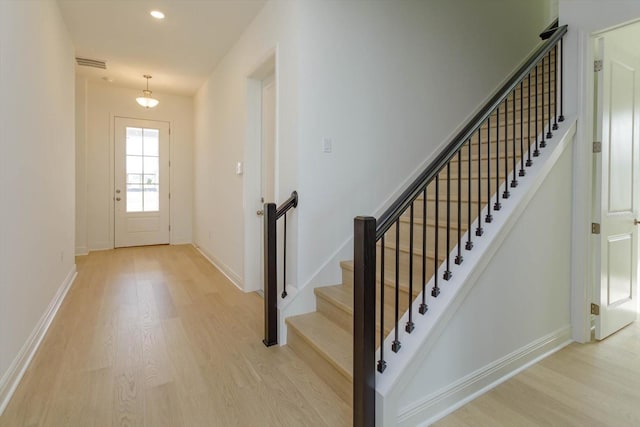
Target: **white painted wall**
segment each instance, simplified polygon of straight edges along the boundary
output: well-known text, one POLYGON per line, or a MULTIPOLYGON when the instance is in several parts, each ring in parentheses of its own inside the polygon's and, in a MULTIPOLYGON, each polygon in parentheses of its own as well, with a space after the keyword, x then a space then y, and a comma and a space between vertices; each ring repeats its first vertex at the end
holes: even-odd
POLYGON ((74 251, 74 167, 75 149, 74 124, 74 50, 55 1, 0 1, 0 147, 2 151, 0 158, 0 197, 2 204, 0 211, 0 411, 7 391, 3 388, 16 378, 17 372, 8 372, 10 367, 20 370, 18 359, 33 349, 34 335, 58 291, 68 285, 75 272, 74 251))
MULTIPOLYGON (((139 106, 134 100, 142 91, 114 86, 102 81, 89 81, 79 78, 75 85, 78 89, 76 115, 79 121, 84 116, 86 121, 77 125, 78 143, 78 159, 76 163, 78 170, 76 178, 78 216, 76 249, 81 253, 83 248, 94 250, 113 248, 113 117, 118 116, 150 120, 167 121, 171 123, 171 204, 170 208, 171 222, 171 244, 192 243, 193 137, 193 97, 154 93, 155 97, 160 100, 159 106, 148 110, 139 106), (84 210, 86 217, 81 216, 84 210)), ((141 77, 141 87, 145 83, 141 77)))
POLYGON ((592 159, 593 123, 593 54, 591 40, 592 34, 640 19, 640 3, 632 0, 559 0, 559 12, 561 24, 566 24, 570 27, 564 43, 565 51, 565 75, 573 77, 565 79, 565 112, 577 116, 579 125, 577 130, 573 168, 573 183, 574 181, 572 224, 573 235, 572 266, 572 309, 573 339, 582 342, 590 340, 590 316, 588 307, 592 300, 593 264, 590 229, 592 205, 592 159))
MULTIPOLYGON (((452 134, 489 96, 539 42, 538 34, 547 24, 548 2, 489 1, 435 1, 375 2, 306 2, 300 8, 300 95, 299 188, 302 199, 298 210, 300 247, 298 281, 302 284, 312 281, 317 270, 353 233, 353 218, 357 215, 378 215, 406 185, 408 178, 415 176, 452 134), (334 152, 328 155, 321 152, 322 137, 333 138, 334 152)), ((333 282, 339 279, 338 259, 334 258, 328 267, 334 271, 333 282)), ((348 251, 338 256, 351 258, 351 248, 347 245, 348 251)))
POLYGON ((246 151, 246 78, 272 48, 277 50, 278 118, 278 201, 282 201, 294 188, 300 192, 300 204, 290 220, 290 277, 293 285, 330 284, 340 281, 339 259, 351 258, 352 217, 361 214, 379 214, 400 189, 490 94, 538 43, 537 34, 549 23, 547 17, 552 9, 550 1, 516 2, 506 0, 489 2, 436 0, 431 2, 413 1, 269 2, 196 95, 196 119, 194 240, 232 279, 247 290, 256 289, 256 283, 243 284, 246 261, 243 257, 248 236, 243 236, 245 217, 254 215, 259 203, 243 205, 243 195, 253 179, 248 168, 243 176, 235 175, 235 163, 256 154, 246 151), (321 141, 325 137, 333 139, 333 153, 322 153, 321 141))

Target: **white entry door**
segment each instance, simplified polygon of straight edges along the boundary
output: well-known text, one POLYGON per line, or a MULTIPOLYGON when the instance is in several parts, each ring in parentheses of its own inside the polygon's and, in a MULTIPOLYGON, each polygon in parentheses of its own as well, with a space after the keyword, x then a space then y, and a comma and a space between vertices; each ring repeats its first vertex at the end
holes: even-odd
POLYGON ((596 208, 600 215, 599 255, 600 261, 596 267, 600 271, 595 275, 597 282, 595 287, 596 299, 599 304, 599 316, 596 316, 595 338, 601 340, 634 321, 637 315, 636 289, 638 260, 638 227, 635 223, 638 218, 639 175, 640 157, 638 128, 639 122, 638 95, 638 71, 634 60, 623 52, 606 35, 597 40, 597 54, 602 61, 601 71, 596 72, 596 139, 601 141, 601 155, 596 170, 596 208))
POLYGON ((114 198, 115 220, 115 247, 123 247, 162 244, 168 244, 170 240, 169 201, 169 123, 116 117, 115 122, 114 198))

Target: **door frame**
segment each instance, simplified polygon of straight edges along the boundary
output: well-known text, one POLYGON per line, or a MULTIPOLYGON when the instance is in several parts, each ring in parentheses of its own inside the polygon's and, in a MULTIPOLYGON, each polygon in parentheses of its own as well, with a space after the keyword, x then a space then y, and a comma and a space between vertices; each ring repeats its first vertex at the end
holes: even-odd
POLYGON ((279 197, 279 98, 280 86, 278 70, 278 51, 277 47, 268 51, 246 76, 246 121, 243 174, 244 245, 243 290, 246 292, 261 291, 264 286, 261 282, 262 262, 260 258, 262 243, 261 226, 256 216, 256 211, 263 208, 260 204, 262 178, 261 167, 262 128, 261 124, 262 114, 262 81, 273 74, 275 89, 275 129, 274 194, 277 201, 279 197))
MULTIPOLYGON (((169 193, 173 193, 173 175, 171 172, 171 163, 173 159, 172 129, 173 125, 172 121, 149 118, 133 117, 126 115, 114 114, 110 114, 109 139, 109 176, 108 180, 109 184, 109 240, 111 243, 111 249, 115 249, 115 157, 115 143, 116 133, 115 124, 116 118, 168 123, 169 128, 169 172, 169 193)), ((169 202, 169 223, 170 227, 169 234, 169 245, 173 244, 173 234, 174 230, 171 213, 172 209, 172 200, 170 197, 169 202)))
POLYGON ((600 34, 632 23, 640 21, 640 2, 608 3, 604 14, 602 4, 577 1, 560 3, 560 20, 562 24, 568 24, 569 28, 563 47, 565 66, 565 76, 576 76, 576 80, 565 87, 566 113, 577 116, 576 142, 574 146, 573 179, 574 184, 573 203, 571 270, 571 302, 570 313, 573 340, 582 343, 591 341, 591 322, 590 305, 594 298, 593 285, 596 272, 595 263, 600 261, 593 249, 591 231, 591 223, 593 219, 593 155, 592 150, 594 117, 593 64, 594 59, 593 46, 594 39, 600 34))

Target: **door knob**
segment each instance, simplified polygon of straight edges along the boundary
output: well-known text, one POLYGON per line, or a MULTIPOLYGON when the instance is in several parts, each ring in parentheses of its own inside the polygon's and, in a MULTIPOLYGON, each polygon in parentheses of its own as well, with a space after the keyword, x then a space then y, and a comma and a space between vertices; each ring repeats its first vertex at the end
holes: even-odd
POLYGON ((116 189, 116 193, 119 194, 121 191, 118 189, 116 189))
POLYGON ((640 224, 640 221, 638 219, 634 219, 634 225, 636 225, 640 224))
POLYGON ((120 201, 122 199, 120 197, 116 197, 116 201, 120 201))
POLYGON ((261 216, 265 215, 264 214, 264 211, 262 210, 257 210, 256 215, 261 216))

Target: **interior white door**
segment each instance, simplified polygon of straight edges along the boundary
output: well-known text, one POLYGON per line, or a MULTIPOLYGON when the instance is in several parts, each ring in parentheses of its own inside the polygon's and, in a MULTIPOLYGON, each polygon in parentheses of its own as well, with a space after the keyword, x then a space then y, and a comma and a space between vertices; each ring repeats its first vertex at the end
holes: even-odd
POLYGON ((163 122, 115 117, 114 162, 114 215, 115 247, 123 247, 162 244, 170 243, 169 180, 169 123, 163 122))
POLYGON ((595 290, 600 309, 595 321, 595 335, 598 340, 603 339, 635 320, 637 306, 636 299, 638 232, 635 221, 638 217, 639 140, 638 135, 638 73, 634 58, 629 56, 605 35, 597 41, 597 54, 602 61, 601 71, 596 72, 596 139, 602 142, 599 163, 596 168, 597 206, 600 216, 599 255, 600 261, 595 290))

